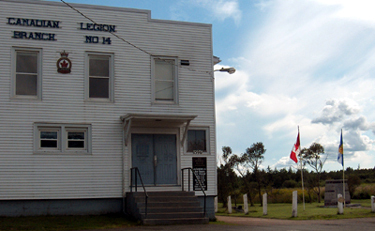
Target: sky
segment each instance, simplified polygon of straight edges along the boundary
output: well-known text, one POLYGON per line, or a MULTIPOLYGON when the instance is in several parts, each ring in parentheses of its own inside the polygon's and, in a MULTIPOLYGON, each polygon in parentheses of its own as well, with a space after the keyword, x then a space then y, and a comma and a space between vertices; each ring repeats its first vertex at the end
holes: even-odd
POLYGON ((375 168, 375 13, 375 1, 369 0, 139 0, 65 0, 69 3, 76 3, 123 7, 151 10, 151 18, 159 19, 206 23, 212 24, 214 55, 223 60, 214 68, 235 67, 237 71, 233 74, 215 72, 217 141, 217 155, 222 155, 222 146, 230 146, 235 154, 240 155, 255 142, 262 142, 266 148, 262 168, 295 168, 296 164, 288 157, 296 140, 299 127, 302 148, 307 148, 315 142, 321 144, 326 151, 321 159, 325 160, 324 171, 340 171, 343 167, 336 161, 337 157, 341 128, 343 133, 344 153, 344 166, 354 168, 375 168))

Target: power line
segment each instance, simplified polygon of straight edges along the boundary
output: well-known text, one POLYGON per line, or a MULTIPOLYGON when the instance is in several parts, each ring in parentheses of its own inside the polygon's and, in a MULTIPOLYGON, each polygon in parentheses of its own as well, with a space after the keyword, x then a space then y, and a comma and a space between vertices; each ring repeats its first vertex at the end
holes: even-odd
MULTIPOLYGON (((147 54, 151 56, 155 56, 154 55, 147 51, 137 46, 123 38, 111 31, 112 32, 108 32, 111 34, 122 41, 139 50, 142 52, 147 54)), ((63 3, 90 21, 95 24, 99 24, 97 22, 86 15, 68 3, 63 0, 60 1, 63 3)), ((185 68, 191 71, 199 72, 209 74, 213 79, 212 75, 212 71, 201 71, 190 68, 184 67, 185 68)), ((158 59, 175 66, 177 67, 181 67, 177 64, 173 63, 169 60, 156 57, 156 59, 158 59)))

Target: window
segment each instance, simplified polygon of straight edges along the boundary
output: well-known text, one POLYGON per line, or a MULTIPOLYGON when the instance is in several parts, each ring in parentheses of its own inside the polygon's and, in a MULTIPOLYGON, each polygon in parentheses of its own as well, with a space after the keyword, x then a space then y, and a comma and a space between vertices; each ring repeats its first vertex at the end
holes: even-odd
POLYGON ((40 129, 39 127, 39 148, 42 149, 55 149, 55 150, 59 149, 60 145, 59 144, 59 135, 60 133, 59 128, 45 128, 41 127, 40 129))
POLYGON ((37 123, 34 125, 35 133, 35 144, 34 153, 53 153, 57 154, 66 153, 77 153, 86 154, 91 152, 90 148, 91 140, 90 141, 91 125, 72 125, 50 124, 43 124, 37 123))
POLYGON ((190 153, 198 154, 207 153, 208 151, 208 129, 189 129, 187 135, 187 152, 190 153))
POLYGON ((72 149, 70 150, 77 149, 81 149, 83 150, 87 148, 86 146, 87 142, 87 129, 78 128, 80 129, 74 128, 69 128, 66 133, 67 137, 67 149, 72 149))
POLYGON ((112 101, 113 97, 113 55, 108 54, 87 53, 87 66, 86 95, 86 99, 97 100, 112 101))
POLYGON ((154 101, 159 102, 168 102, 177 103, 177 68, 176 63, 177 63, 176 59, 172 58, 155 57, 152 59, 153 79, 153 97, 154 101))
POLYGON ((13 62, 12 95, 13 97, 35 99, 41 99, 41 50, 39 49, 13 48, 13 62))

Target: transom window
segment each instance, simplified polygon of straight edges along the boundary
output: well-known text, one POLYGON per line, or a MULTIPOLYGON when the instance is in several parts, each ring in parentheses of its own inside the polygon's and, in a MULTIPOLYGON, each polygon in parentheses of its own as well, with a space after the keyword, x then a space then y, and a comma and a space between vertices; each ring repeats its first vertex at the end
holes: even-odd
POLYGON ((91 152, 90 148, 91 140, 90 141, 91 133, 91 125, 79 125, 51 124, 41 124, 37 123, 34 125, 35 133, 35 144, 34 152, 39 153, 79 153, 86 154, 91 152))
POLYGON ((187 152, 190 153, 198 154, 207 153, 208 151, 208 137, 207 139, 208 133, 208 129, 189 129, 187 135, 187 152))
POLYGON ((33 98, 37 99, 41 97, 41 49, 14 48, 13 51, 13 81, 12 79, 13 87, 12 94, 14 97, 33 98))
POLYGON ((173 102, 177 103, 177 72, 176 59, 172 58, 155 57, 152 59, 153 65, 153 95, 154 101, 163 102, 173 102))
POLYGON ((112 60, 113 58, 111 54, 104 54, 88 53, 87 58, 88 65, 87 76, 86 99, 103 100, 112 100, 113 88, 113 73, 112 60))

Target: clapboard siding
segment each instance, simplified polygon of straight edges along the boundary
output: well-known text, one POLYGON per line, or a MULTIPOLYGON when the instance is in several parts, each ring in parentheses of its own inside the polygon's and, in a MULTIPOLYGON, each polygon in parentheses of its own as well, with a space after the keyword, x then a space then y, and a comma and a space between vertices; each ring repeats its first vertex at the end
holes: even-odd
MULTIPOLYGON (((123 127, 120 117, 128 113, 190 114, 198 117, 191 122, 191 126, 210 127, 210 155, 206 155, 208 168, 208 195, 216 195, 216 153, 214 91, 214 85, 212 75, 212 50, 211 25, 149 19, 151 11, 72 4, 78 9, 98 23, 116 25, 116 35, 147 51, 147 54, 122 41, 109 33, 103 32, 79 30, 79 23, 91 23, 87 19, 63 4, 56 2, 32 1, 14 1, 0 0, 1 23, 0 46, 0 134, 0 199, 54 199, 77 198, 104 198, 121 197, 124 191, 128 190, 130 161, 130 149, 123 145, 123 127), (92 153, 83 155, 73 154, 34 154, 34 123, 44 123, 77 124, 90 124, 92 131, 92 153), (42 100, 25 100, 11 98, 11 53, 13 47, 38 48, 42 50, 42 100), (85 101, 84 89, 85 85, 85 52, 99 52, 113 54, 114 62, 114 94, 113 102, 95 102, 85 101), (161 55, 190 60, 190 66, 178 68, 179 105, 151 104, 151 59, 150 55, 161 55), (8 17, 20 18, 54 20, 60 21, 60 28, 41 28, 6 25, 8 17), (44 41, 12 39, 13 31, 56 33, 57 41, 44 41), (73 63, 71 74, 57 74, 56 63, 64 49, 73 63), (86 35, 112 38, 112 45, 84 43, 86 35)), ((180 147, 180 167, 191 167, 192 156, 184 154, 184 148, 180 147)))

